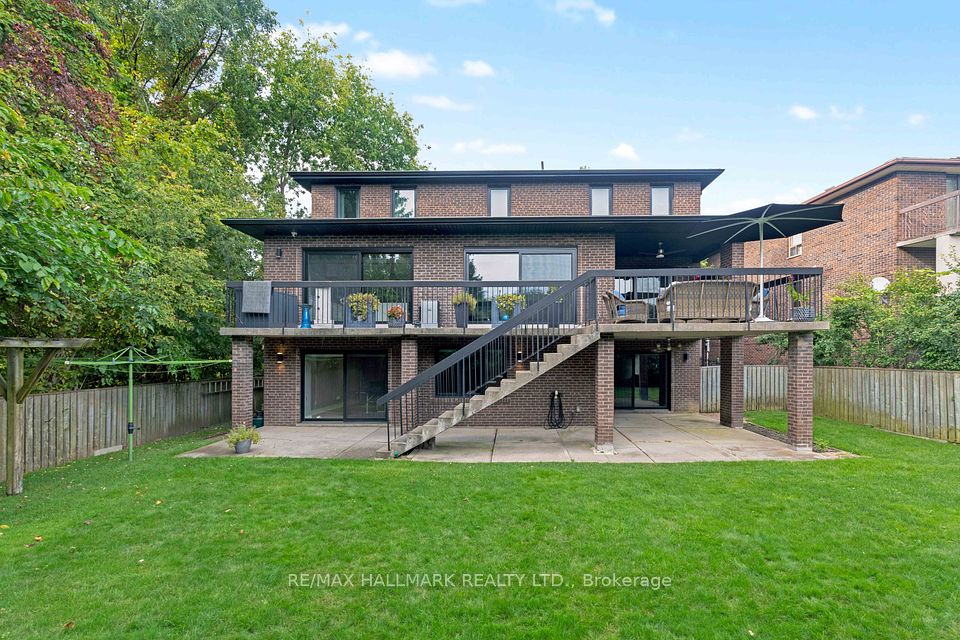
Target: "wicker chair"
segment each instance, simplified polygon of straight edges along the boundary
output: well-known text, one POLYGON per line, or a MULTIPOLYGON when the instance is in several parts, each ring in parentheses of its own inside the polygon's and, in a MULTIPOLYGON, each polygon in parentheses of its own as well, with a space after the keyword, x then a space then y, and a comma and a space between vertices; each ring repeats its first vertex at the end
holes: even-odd
POLYGON ((706 322, 742 322, 754 318, 754 310, 752 302, 759 288, 757 283, 739 280, 706 279, 674 282, 659 295, 656 303, 658 320, 662 322, 689 322, 693 321, 706 322))
POLYGON ((647 322, 649 315, 649 306, 646 301, 638 300, 628 300, 618 293, 620 292, 608 291, 601 294, 608 312, 611 323, 634 322, 647 322))

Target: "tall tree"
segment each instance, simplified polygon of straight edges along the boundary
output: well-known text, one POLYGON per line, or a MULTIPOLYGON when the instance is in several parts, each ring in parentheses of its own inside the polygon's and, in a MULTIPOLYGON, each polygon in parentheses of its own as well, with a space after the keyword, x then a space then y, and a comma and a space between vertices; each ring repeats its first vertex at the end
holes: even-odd
POLYGON ((398 110, 393 101, 376 90, 367 75, 350 57, 337 54, 335 44, 325 39, 300 40, 290 31, 259 37, 247 47, 233 51, 224 64, 222 78, 216 87, 199 100, 219 121, 234 122, 242 144, 242 153, 256 180, 263 208, 272 215, 283 216, 289 211, 301 216, 305 211, 292 195, 295 185, 286 175, 292 170, 370 170, 419 168, 417 138, 420 128, 408 113, 398 110))

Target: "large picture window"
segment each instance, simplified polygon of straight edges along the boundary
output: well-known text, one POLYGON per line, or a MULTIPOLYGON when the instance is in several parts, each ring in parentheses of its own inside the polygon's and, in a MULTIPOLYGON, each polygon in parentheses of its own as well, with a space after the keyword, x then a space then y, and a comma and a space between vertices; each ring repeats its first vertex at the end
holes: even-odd
MULTIPOLYGON (((575 273, 576 249, 534 248, 505 249, 467 249, 465 257, 465 278, 479 283, 472 291, 478 302, 472 321, 482 323, 493 321, 497 296, 510 293, 522 295, 525 306, 529 306, 550 293, 556 287, 549 285, 522 286, 521 282, 557 282, 557 287, 573 278, 575 273), (507 282, 508 284, 492 286, 481 286, 482 282, 507 282)), ((575 306, 570 299, 568 311, 573 313, 575 306)))
MULTIPOLYGON (((311 281, 384 281, 413 279, 413 260, 411 252, 382 250, 374 251, 357 250, 341 251, 313 250, 304 250, 304 278, 311 281)), ((344 322, 344 297, 357 290, 331 286, 305 289, 304 300, 313 307, 312 320, 315 325, 326 326, 344 322)), ((406 310, 408 318, 412 316, 412 291, 406 288, 381 286, 360 289, 375 294, 380 301, 380 307, 374 310, 377 322, 386 322, 386 312, 391 306, 400 305, 406 310)))

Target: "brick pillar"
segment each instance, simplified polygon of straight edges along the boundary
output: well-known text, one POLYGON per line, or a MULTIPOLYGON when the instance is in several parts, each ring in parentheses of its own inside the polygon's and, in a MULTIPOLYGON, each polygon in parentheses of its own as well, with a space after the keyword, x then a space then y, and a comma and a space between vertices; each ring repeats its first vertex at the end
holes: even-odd
MULTIPOLYGON (((403 338, 400 342, 400 373, 398 386, 417 376, 419 365, 418 341, 413 338, 403 338)), ((401 403, 399 400, 390 402, 390 421, 399 427, 401 403)), ((416 418, 416 406, 408 404, 403 416, 408 419, 411 417, 416 418)), ((414 392, 407 396, 405 402, 415 403, 414 392)), ((408 429, 417 425, 407 425, 408 429)))
POLYGON ((252 426, 253 418, 253 343, 251 338, 237 337, 232 339, 232 389, 231 394, 232 416, 232 424, 243 422, 247 427, 252 426))
POLYGON ((734 428, 743 428, 744 394, 744 338, 739 336, 720 338, 720 421, 723 425, 734 428))
POLYGON ((595 448, 599 451, 613 451, 614 410, 614 343, 612 335, 602 335, 597 343, 596 368, 596 409, 595 448))
POLYGON ((671 367, 671 394, 670 405, 671 411, 681 413, 698 413, 700 409, 700 365, 702 345, 700 340, 674 341, 670 355, 671 367))
POLYGON ((721 247, 719 254, 720 268, 742 268, 744 265, 744 247, 742 243, 730 243, 721 247))
POLYGON ((808 451, 812 449, 813 411, 813 332, 789 333, 787 360, 787 407, 788 441, 796 450, 808 451))

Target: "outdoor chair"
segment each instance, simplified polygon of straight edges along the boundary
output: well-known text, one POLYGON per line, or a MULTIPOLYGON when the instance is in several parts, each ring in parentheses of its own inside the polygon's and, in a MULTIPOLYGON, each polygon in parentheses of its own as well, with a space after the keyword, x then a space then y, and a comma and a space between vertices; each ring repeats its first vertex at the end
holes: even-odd
POLYGON ((663 322, 743 322, 752 320, 755 315, 752 302, 759 288, 757 283, 740 280, 703 279, 674 282, 659 294, 656 304, 658 321, 663 322))
POLYGON ((602 294, 603 299, 612 323, 631 322, 646 322, 649 317, 649 306, 646 301, 638 300, 628 300, 618 291, 607 291, 602 294))

